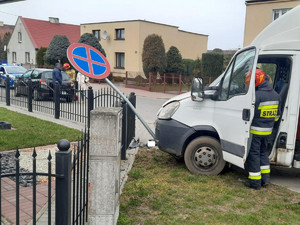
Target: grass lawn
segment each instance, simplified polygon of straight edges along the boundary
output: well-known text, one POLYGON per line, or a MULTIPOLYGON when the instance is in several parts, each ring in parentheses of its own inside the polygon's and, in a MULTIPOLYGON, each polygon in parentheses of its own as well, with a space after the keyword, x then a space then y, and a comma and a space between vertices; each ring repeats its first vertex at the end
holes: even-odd
POLYGON ((118 224, 176 224, 180 225, 187 224, 259 224, 265 225, 272 224, 300 224, 300 204, 300 194, 275 185, 271 185, 258 191, 244 187, 243 182, 246 178, 246 176, 236 171, 230 170, 219 176, 205 176, 193 175, 185 168, 184 163, 179 163, 169 155, 158 150, 153 149, 149 150, 144 149, 140 149, 120 199, 120 213, 118 224))
POLYGON ((11 130, 0 130, 0 151, 7 150, 16 149, 16 147, 21 148, 40 146, 51 144, 56 144, 59 140, 64 139, 68 139, 69 141, 73 141, 77 140, 81 133, 80 131, 62 126, 51 122, 42 120, 29 116, 19 113, 14 112, 0 106, 0 120, 10 122, 13 129, 11 130))

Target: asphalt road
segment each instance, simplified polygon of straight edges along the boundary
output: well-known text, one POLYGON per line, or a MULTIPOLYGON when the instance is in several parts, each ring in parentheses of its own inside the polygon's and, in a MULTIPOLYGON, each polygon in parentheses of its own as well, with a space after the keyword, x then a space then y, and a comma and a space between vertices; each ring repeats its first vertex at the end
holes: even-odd
POLYGON ((166 100, 162 99, 155 99, 147 97, 139 96, 137 96, 137 102, 136 107, 137 111, 143 118, 146 122, 152 123, 156 120, 156 116, 158 111, 162 105, 166 100))

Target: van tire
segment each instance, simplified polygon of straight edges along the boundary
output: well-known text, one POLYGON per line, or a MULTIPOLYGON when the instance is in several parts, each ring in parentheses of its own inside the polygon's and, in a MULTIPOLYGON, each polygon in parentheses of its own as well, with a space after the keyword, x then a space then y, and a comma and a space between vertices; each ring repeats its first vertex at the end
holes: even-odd
POLYGON ((222 155, 222 151, 221 146, 219 141, 211 137, 206 136, 204 137, 199 137, 190 142, 187 147, 185 152, 184 157, 185 164, 191 173, 203 175, 217 175, 222 172, 225 166, 225 162, 222 155))

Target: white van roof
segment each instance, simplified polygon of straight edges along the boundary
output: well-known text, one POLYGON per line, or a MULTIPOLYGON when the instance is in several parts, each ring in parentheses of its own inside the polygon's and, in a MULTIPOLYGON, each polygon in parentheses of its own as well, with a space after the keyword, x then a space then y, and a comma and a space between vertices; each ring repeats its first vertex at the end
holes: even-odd
POLYGON ((253 45, 262 50, 300 50, 300 5, 299 5, 274 21, 265 28, 254 40, 251 45, 253 45))

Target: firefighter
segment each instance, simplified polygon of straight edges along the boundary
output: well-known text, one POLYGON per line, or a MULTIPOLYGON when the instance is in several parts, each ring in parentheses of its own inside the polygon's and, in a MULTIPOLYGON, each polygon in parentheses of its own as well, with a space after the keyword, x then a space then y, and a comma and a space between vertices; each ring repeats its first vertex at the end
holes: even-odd
POLYGON ((75 80, 75 70, 71 68, 70 64, 68 63, 64 63, 63 66, 64 71, 67 73, 73 83, 75 80))
MULTIPOLYGON (((248 181, 244 184, 248 187, 259 190, 262 186, 266 186, 269 184, 270 176, 270 165, 268 157, 267 141, 268 137, 272 132, 273 126, 275 122, 279 119, 280 111, 280 97, 274 90, 271 85, 267 80, 264 72, 260 69, 256 69, 255 76, 255 97, 256 99, 255 104, 255 108, 254 117, 251 125, 250 132, 252 135, 252 140, 248 156, 246 162, 246 168, 249 173, 248 181)), ((251 76, 251 70, 245 78, 246 85, 249 85, 251 76)))

